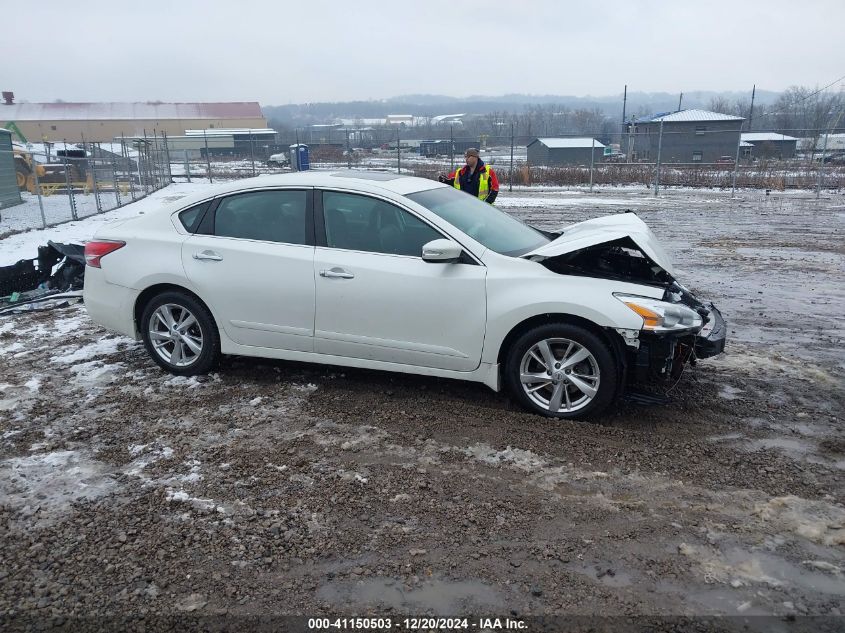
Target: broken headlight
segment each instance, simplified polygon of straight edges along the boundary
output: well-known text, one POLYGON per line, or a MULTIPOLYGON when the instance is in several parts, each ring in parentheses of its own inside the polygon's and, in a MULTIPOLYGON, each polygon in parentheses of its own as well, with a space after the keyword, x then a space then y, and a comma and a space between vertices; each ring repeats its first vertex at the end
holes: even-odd
POLYGON ((679 331, 700 328, 703 321, 697 312, 683 305, 670 303, 656 299, 618 293, 613 295, 643 319, 643 330, 660 333, 679 331))

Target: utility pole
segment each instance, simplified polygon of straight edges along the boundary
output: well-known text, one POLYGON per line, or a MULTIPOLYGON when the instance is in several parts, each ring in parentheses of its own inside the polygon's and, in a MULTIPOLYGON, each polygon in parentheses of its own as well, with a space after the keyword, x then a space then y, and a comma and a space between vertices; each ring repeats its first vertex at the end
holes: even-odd
POLYGON ((511 148, 510 157, 509 180, 509 191, 513 191, 513 173, 514 151, 514 124, 512 120, 511 125, 511 148))
MULTIPOLYGON (((623 92, 623 106, 621 126, 620 135, 620 149, 622 148, 624 141, 625 137, 626 125, 626 117, 627 95, 627 84, 625 84, 623 92)), ((626 163, 628 159, 626 154, 626 163)))
POLYGON ((748 120, 748 130, 751 131, 752 129, 753 116, 755 96, 756 92, 756 84, 754 84, 752 91, 751 102, 748 120))
POLYGON ((622 121, 622 125, 624 126, 626 118, 627 95, 627 85, 624 86, 623 97, 623 102, 622 121))
POLYGON ((677 111, 680 112, 682 108, 683 91, 682 93, 681 91, 679 98, 678 108, 677 111))
POLYGON ((656 168, 655 179, 655 183, 654 194, 656 198, 659 192, 660 179, 661 157, 662 150, 663 128, 664 119, 661 116, 659 130, 658 148, 656 168))
POLYGON ((450 174, 454 169, 454 146, 453 131, 453 127, 454 126, 450 125, 450 174))

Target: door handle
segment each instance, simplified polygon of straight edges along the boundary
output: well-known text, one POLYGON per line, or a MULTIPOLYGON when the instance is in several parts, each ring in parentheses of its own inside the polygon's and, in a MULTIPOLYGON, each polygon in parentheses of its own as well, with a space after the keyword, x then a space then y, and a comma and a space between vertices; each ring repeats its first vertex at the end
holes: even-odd
POLYGON ((335 268, 328 270, 322 270, 319 272, 320 276, 327 278, 331 278, 350 279, 354 278, 354 274, 340 268, 335 268))
POLYGON ((222 261, 223 258, 214 252, 212 251, 202 251, 204 252, 194 253, 192 257, 197 260, 222 261))

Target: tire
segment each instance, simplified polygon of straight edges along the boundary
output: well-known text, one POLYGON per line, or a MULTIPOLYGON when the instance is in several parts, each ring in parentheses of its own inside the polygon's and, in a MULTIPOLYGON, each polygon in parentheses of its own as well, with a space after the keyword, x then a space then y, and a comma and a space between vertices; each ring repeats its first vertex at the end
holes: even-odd
POLYGON ((218 330, 213 318, 208 309, 196 299, 185 293, 177 291, 169 291, 158 295, 151 299, 144 308, 139 326, 145 347, 152 360, 168 372, 178 375, 189 376, 207 373, 218 363, 220 356, 220 339, 218 330))
POLYGON ((599 336, 582 327, 564 323, 554 323, 536 327, 522 334, 509 349, 505 367, 505 381, 512 394, 527 409, 544 416, 562 419, 580 419, 601 414, 613 400, 617 387, 617 368, 612 353, 599 336), (547 371, 548 357, 547 352, 552 356, 552 371, 547 371))

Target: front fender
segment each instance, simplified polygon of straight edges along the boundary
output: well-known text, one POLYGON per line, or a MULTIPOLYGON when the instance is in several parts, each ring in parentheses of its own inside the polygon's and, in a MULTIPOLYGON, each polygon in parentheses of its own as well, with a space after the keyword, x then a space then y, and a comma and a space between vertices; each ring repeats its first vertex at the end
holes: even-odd
POLYGON ((641 330, 643 319, 612 295, 617 292, 660 298, 664 289, 640 285, 592 278, 558 275, 549 271, 549 275, 545 276, 516 279, 488 278, 488 316, 487 331, 481 362, 496 363, 503 341, 511 331, 527 320, 535 317, 555 314, 576 316, 603 328, 641 330))

